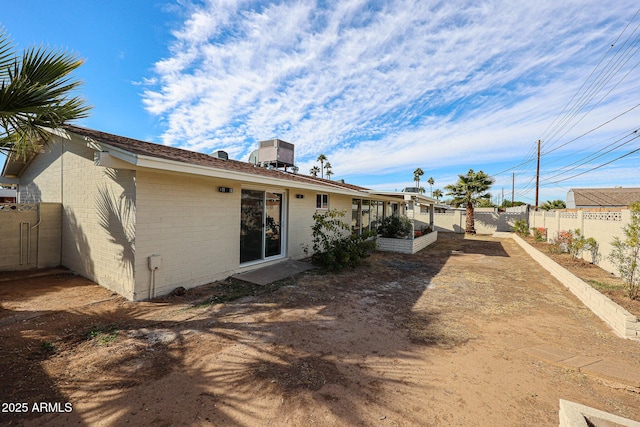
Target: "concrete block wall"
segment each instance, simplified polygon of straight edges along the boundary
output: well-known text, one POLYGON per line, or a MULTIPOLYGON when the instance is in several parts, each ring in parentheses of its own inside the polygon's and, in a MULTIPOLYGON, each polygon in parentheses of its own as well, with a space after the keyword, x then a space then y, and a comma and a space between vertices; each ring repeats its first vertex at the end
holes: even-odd
POLYGON ((559 427, 587 427, 591 426, 604 427, 640 427, 640 422, 618 416, 590 407, 576 403, 560 399, 559 404, 559 427))
POLYGON ((561 282, 575 295, 595 314, 611 327, 620 337, 632 339, 640 339, 640 320, 623 308, 609 299, 586 283, 571 273, 529 244, 520 237, 514 233, 512 237, 531 257, 561 282))
MULTIPOLYGON (((87 147, 87 142, 81 138, 68 139, 54 136, 44 151, 33 160, 21 176, 18 195, 21 201, 62 203, 61 224, 60 264, 128 298, 133 295, 133 267, 135 212, 135 171, 117 171, 94 166, 94 150, 87 147)), ((52 243, 56 239, 43 229, 44 237, 52 243)), ((47 261, 53 262, 54 255, 50 259, 44 256, 47 261)))
POLYGON ((529 213, 529 228, 540 227, 547 229, 547 236, 548 240, 555 239, 561 231, 580 229, 584 236, 594 238, 598 244, 598 253, 595 260, 590 252, 583 253, 582 258, 597 265, 608 272, 618 275, 617 267, 607 258, 613 249, 611 243, 614 237, 624 239, 623 228, 630 220, 630 210, 625 210, 621 212, 589 212, 585 211, 571 212, 558 211, 548 212, 540 211, 529 213))
POLYGON ((434 230, 446 232, 464 233, 465 225, 465 217, 461 211, 454 211, 450 212, 434 213, 434 230))
MULTIPOLYGON (((527 219, 527 212, 506 212, 496 213, 492 208, 489 212, 484 212, 476 209, 474 213, 475 229, 478 234, 492 234, 495 232, 509 232, 517 219, 527 219)), ((464 233, 466 225, 466 216, 465 212, 459 210, 457 211, 438 213, 434 213, 434 229, 441 231, 449 232, 464 233)))
POLYGON ((62 198, 63 210, 62 251, 62 265, 129 299, 133 298, 134 278, 135 228, 135 172, 130 170, 115 170, 94 165, 94 150, 88 147, 86 141, 78 136, 71 140, 62 140, 62 198))
POLYGON ((13 271, 30 269, 55 267, 60 265, 61 225, 61 204, 45 203, 43 204, 0 204, 0 236, 0 271, 13 271))
POLYGON ((423 249, 437 240, 437 231, 436 231, 414 239, 399 239, 379 237, 377 239, 378 249, 382 251, 386 251, 402 253, 413 254, 423 249))
POLYGON ((152 275, 148 267, 148 257, 154 254, 161 255, 161 266, 155 273, 155 295, 165 294, 180 286, 190 288, 225 278, 238 270, 240 262, 240 226, 241 186, 239 182, 182 174, 175 174, 139 170, 137 174, 137 198, 136 259, 135 263, 136 279, 134 299, 138 300, 148 298, 152 275), (218 192, 221 186, 232 188, 234 192, 228 193, 218 192))
MULTIPOLYGON (((289 212, 288 257, 295 259, 301 259, 310 256, 313 252, 313 245, 312 228, 314 224, 313 215, 316 213, 322 213, 327 211, 316 208, 316 195, 321 193, 307 190, 301 191, 293 189, 289 195, 289 212), (296 195, 302 195, 304 198, 297 198, 296 195)), ((329 194, 329 209, 334 210, 344 211, 346 215, 340 219, 349 226, 351 224, 352 214, 352 199, 350 196, 335 194, 329 194)), ((350 231, 345 232, 347 235, 350 231)))
POLYGON ((38 155, 34 158, 20 177, 20 184, 18 187, 18 201, 22 203, 37 203, 41 202, 62 203, 62 163, 63 143, 58 138, 52 138, 46 146, 42 148, 42 153, 38 155))
POLYGON ((38 246, 37 259, 37 268, 49 268, 61 265, 62 222, 62 205, 59 203, 39 203, 40 215, 40 225, 36 228, 37 234, 38 246))
POLYGON ((0 271, 9 271, 31 269, 36 268, 37 240, 37 235, 35 230, 31 230, 31 227, 37 223, 38 219, 37 204, 0 204, 0 234, 2 237, 0 240, 0 271))

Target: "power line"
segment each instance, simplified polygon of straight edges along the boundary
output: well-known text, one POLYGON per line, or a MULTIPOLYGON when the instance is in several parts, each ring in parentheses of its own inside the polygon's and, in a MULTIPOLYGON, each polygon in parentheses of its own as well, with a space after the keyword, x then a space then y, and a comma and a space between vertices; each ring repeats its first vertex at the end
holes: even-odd
POLYGON ((616 158, 610 161, 597 166, 585 171, 579 173, 570 177, 562 179, 563 180, 554 181, 556 184, 576 177, 592 171, 603 167, 616 161, 635 153, 639 151, 640 151, 640 147, 630 152, 616 158))
MULTIPOLYGON (((556 177, 563 175, 581 166, 590 161, 592 161, 604 156, 609 153, 631 142, 640 137, 640 135, 637 135, 637 130, 630 135, 635 135, 634 137, 626 141, 619 143, 623 138, 621 138, 611 143, 603 148, 608 148, 616 144, 618 144, 609 150, 603 152, 599 151, 590 155, 577 160, 565 166, 565 167, 574 165, 574 164, 578 163, 577 165, 571 168, 564 170, 557 174, 550 177, 544 179, 543 181, 549 181, 556 177), (594 157, 592 157, 596 154, 599 154, 594 157)), ((562 169, 556 169, 557 171, 562 169)))

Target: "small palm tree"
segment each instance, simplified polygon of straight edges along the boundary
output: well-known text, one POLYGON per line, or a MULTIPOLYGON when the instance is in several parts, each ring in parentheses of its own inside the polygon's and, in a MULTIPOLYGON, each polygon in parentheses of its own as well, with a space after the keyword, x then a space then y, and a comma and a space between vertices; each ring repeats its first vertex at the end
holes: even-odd
POLYGON ((84 100, 78 97, 71 97, 70 93, 82 83, 71 78, 69 74, 81 66, 83 62, 67 52, 53 51, 43 48, 29 48, 20 56, 15 53, 11 42, 6 33, 0 30, 0 152, 11 153, 24 157, 39 144, 48 140, 49 136, 47 129, 59 128, 70 121, 86 117, 91 107, 85 104, 84 100))
POLYGON ((433 189, 432 187, 435 182, 433 178, 434 177, 430 177, 427 182, 429 183, 430 187, 431 198, 432 196, 433 198, 433 189))
POLYGON ((322 178, 324 178, 324 163, 327 159, 327 158, 324 154, 320 154, 317 159, 317 161, 319 161, 321 163, 320 170, 322 174, 322 178))
POLYGON ((546 211, 557 209, 565 209, 566 205, 564 201, 559 199, 558 200, 548 201, 544 202, 541 206, 540 209, 546 211))
POLYGON ((330 176, 334 174, 330 168, 326 168, 326 173, 327 179, 331 180, 330 176))
POLYGON ((435 197, 439 202, 439 198, 443 196, 443 192, 439 189, 433 190, 432 197, 435 197))
POLYGON ((318 173, 320 173, 320 168, 317 166, 313 166, 310 170, 309 172, 311 176, 317 177, 318 173))
POLYGON ((466 209, 466 220, 465 233, 475 234, 474 221, 474 206, 481 200, 486 199, 490 199, 491 195, 488 192, 495 179, 480 171, 476 173, 471 168, 468 173, 464 175, 458 175, 459 179, 457 183, 445 186, 448 195, 453 196, 453 204, 456 206, 465 205, 466 209))
POLYGON ((417 168, 414 172, 414 182, 416 182, 416 187, 419 188, 420 186, 420 177, 424 175, 424 171, 420 168, 417 168))
POLYGON ((426 192, 425 188, 423 187, 419 187, 418 189, 418 193, 423 194, 426 192))

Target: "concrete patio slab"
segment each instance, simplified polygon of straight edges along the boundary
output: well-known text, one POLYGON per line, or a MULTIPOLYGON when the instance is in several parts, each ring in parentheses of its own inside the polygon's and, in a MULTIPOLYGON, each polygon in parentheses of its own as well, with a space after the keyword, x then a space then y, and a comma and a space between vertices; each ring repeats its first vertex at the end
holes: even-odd
POLYGON ((638 369, 638 365, 632 366, 606 359, 599 362, 580 368, 580 372, 617 382, 618 383, 627 385, 637 389, 640 388, 640 369, 638 369))
POLYGON ((267 285, 283 279, 308 270, 314 268, 311 264, 306 262, 293 260, 288 260, 280 263, 271 265, 247 272, 234 275, 233 278, 255 284, 260 285, 267 285))
POLYGON ((579 369, 594 364, 594 363, 602 361, 602 358, 589 356, 578 355, 562 361, 561 362, 562 364, 568 366, 579 369))
POLYGON ((554 365, 576 370, 579 372, 602 379, 612 381, 640 391, 640 370, 636 365, 630 366, 626 364, 614 361, 610 359, 581 355, 573 353, 551 346, 539 346, 535 347, 522 349, 523 352, 554 365))
POLYGON ((523 349, 524 352, 530 355, 534 356, 552 364, 558 364, 562 361, 576 356, 575 353, 568 352, 554 347, 548 346, 540 346, 536 347, 523 349))

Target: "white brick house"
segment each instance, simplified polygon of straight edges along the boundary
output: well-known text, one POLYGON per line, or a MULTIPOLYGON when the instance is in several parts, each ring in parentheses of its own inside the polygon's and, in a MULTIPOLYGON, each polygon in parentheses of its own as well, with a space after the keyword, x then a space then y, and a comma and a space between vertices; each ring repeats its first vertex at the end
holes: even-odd
POLYGON ((310 255, 312 214, 326 208, 345 210, 355 229, 367 228, 393 211, 403 211, 402 195, 378 194, 361 187, 304 175, 258 167, 250 163, 223 159, 200 153, 141 141, 69 125, 64 131, 57 131, 43 150, 25 161, 9 157, 1 175, 18 183, 18 198, 21 203, 50 202, 62 204, 62 223, 61 264, 66 267, 131 300, 141 300, 167 293, 179 286, 190 288, 224 278, 232 274, 286 259, 299 259, 310 255))

